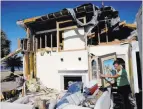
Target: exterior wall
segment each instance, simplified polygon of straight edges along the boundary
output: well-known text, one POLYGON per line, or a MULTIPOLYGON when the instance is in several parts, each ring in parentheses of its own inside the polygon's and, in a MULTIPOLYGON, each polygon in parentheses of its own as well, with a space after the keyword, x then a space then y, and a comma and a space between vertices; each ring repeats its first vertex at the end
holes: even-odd
POLYGON ((64 39, 64 50, 69 50, 80 49, 84 49, 85 48, 84 35, 84 28, 75 28, 77 29, 69 30, 64 31, 63 35, 64 39))
POLYGON ((61 77, 64 75, 81 75, 84 80, 85 85, 88 81, 88 72, 87 74, 88 66, 88 57, 86 49, 81 51, 67 52, 53 52, 50 54, 49 55, 46 51, 42 57, 40 54, 40 52, 39 51, 36 55, 37 65, 37 77, 40 78, 40 79, 44 85, 45 85, 49 88, 54 88, 62 91, 63 87, 61 83, 61 77), (81 61, 78 60, 79 57, 81 57, 81 61), (61 62, 61 58, 63 58, 63 62, 61 62), (76 71, 78 72, 75 72, 76 71))
POLYGON ((139 88, 138 79, 137 66, 136 53, 137 52, 139 51, 138 42, 134 42, 133 44, 132 42, 132 47, 133 45, 131 54, 132 58, 132 63, 133 77, 134 83, 132 87, 134 86, 134 93, 139 93, 139 88))
MULTIPOLYGON (((63 90, 63 85, 64 81, 63 77, 66 76, 81 76, 83 81, 85 85, 88 84, 89 80, 89 75, 88 71, 89 67, 87 50, 83 50, 79 51, 75 51, 59 52, 53 52, 48 54, 46 51, 42 57, 40 53, 41 52, 37 52, 36 57, 37 63, 37 77, 41 80, 43 84, 50 88, 54 88, 59 90, 63 90), (79 61, 79 58, 81 58, 81 61, 79 61), (60 60, 62 59, 63 61, 60 60)), ((130 46, 129 44, 126 44, 122 45, 110 45, 94 46, 89 48, 89 53, 91 53, 98 57, 103 55, 108 54, 115 52, 116 52, 118 58, 120 58, 124 59, 127 72, 129 81, 130 83, 130 76, 131 76, 129 68, 129 59, 132 58, 133 58, 133 56, 129 58, 129 50, 130 46)), ((134 65, 135 67, 135 64, 134 65)), ((135 85, 135 82, 134 83, 135 85)))
POLYGON ((96 46, 90 47, 89 52, 94 54, 96 56, 100 56, 112 53, 116 52, 117 55, 120 54, 118 55, 125 54, 127 53, 129 48, 129 44, 124 44, 126 45, 106 45, 96 46))

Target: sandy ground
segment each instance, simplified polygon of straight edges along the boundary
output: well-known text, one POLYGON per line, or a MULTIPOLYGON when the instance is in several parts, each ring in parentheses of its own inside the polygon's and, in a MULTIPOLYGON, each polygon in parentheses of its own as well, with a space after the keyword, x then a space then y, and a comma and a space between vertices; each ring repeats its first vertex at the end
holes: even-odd
MULTIPOLYGON (((3 71, 5 72, 1 72, 0 75, 1 79, 0 77, 0 81, 4 79, 12 73, 9 71, 3 71)), ((13 74, 19 75, 17 74, 22 74, 24 72, 22 71, 15 71, 16 72, 13 74)))

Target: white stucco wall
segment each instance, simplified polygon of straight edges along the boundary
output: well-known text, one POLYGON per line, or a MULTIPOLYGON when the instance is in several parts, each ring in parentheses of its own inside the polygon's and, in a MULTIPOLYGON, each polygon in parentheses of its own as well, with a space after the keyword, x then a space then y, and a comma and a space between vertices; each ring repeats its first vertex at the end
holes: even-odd
POLYGON ((85 84, 88 80, 88 76, 87 72, 88 68, 88 58, 86 49, 81 51, 77 51, 71 52, 73 51, 67 52, 60 52, 58 53, 54 52, 50 54, 49 55, 46 51, 42 57, 40 54, 40 52, 38 52, 36 56, 37 58, 37 77, 40 78, 40 79, 44 85, 45 85, 49 88, 54 88, 60 90, 62 90, 61 79, 61 75, 79 75, 83 76, 84 79, 85 77, 85 84), (76 73, 74 72, 75 70, 79 72, 80 73, 76 73), (78 60, 79 57, 81 57, 81 61, 78 60), (61 62, 61 58, 63 58, 63 62, 61 62))
POLYGON ((132 54, 131 52, 132 58, 132 63, 133 77, 134 81, 132 82, 134 82, 133 87, 134 85, 134 93, 139 93, 139 89, 138 78, 137 66, 136 53, 137 52, 139 52, 139 49, 138 42, 133 42, 132 45, 132 54))
POLYGON ((129 48, 129 44, 124 44, 126 45, 104 45, 91 47, 89 48, 89 52, 95 54, 96 56, 100 56, 108 54, 115 52, 117 53, 115 54, 126 54, 127 53, 129 48))
POLYGON ((78 29, 68 30, 64 31, 63 35, 64 39, 64 50, 69 50, 80 49, 84 49, 85 48, 84 35, 84 28, 76 28, 78 29))

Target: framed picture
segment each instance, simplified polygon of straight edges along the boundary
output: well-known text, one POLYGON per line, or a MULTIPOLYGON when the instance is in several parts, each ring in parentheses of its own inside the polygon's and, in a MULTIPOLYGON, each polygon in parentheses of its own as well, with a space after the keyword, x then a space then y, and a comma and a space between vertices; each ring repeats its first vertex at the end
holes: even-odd
MULTIPOLYGON (((107 75, 107 74, 114 75, 116 74, 116 72, 114 68, 113 63, 116 59, 116 53, 113 53, 105 55, 99 57, 100 72, 101 73, 107 75)), ((107 87, 111 85, 111 83, 114 83, 116 81, 112 78, 106 78, 102 79, 102 85, 103 87, 107 87)))

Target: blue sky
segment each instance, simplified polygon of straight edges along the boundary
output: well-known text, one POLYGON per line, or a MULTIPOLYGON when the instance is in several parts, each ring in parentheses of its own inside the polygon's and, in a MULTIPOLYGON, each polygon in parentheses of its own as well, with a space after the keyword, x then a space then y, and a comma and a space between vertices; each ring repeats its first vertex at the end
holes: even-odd
MULTIPOLYGON (((31 1, 2 1, 1 6, 1 12, 2 10, 1 17, 1 28, 4 30, 8 37, 8 39, 12 41, 11 47, 11 51, 15 51, 13 50, 17 49, 17 38, 24 38, 26 34, 25 34, 26 32, 20 27, 16 25, 16 21, 22 19, 33 17, 41 15, 44 15, 49 13, 58 11, 64 8, 72 8, 80 5, 86 3, 92 3, 100 7, 101 7, 101 2, 99 1, 77 1, 57 1, 59 2, 53 1, 31 1)), ((121 1, 116 2, 114 1, 108 2, 110 1, 107 1, 103 3, 106 6, 113 6, 117 11, 118 9, 121 20, 125 20, 129 23, 130 23, 134 22, 136 13, 137 13, 139 8, 141 5, 141 1, 125 1, 127 2, 121 1)))

